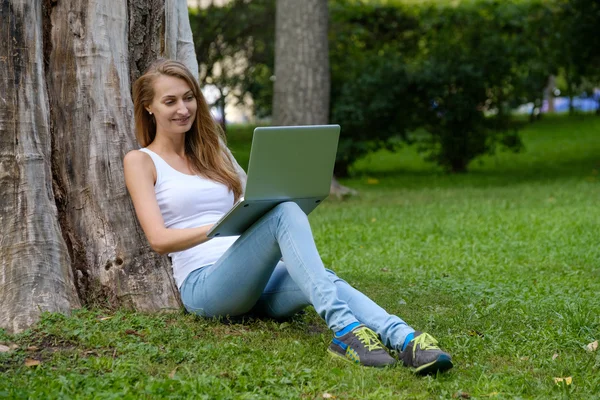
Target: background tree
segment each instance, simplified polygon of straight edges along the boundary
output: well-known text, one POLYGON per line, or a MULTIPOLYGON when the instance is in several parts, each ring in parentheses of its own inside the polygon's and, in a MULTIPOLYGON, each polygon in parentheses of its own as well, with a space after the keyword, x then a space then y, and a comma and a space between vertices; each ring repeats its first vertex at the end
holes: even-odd
POLYGON ((326 0, 309 0, 300 2, 293 0, 277 0, 276 13, 275 56, 275 75, 273 113, 273 125, 303 125, 328 123, 329 113, 330 78, 328 36, 328 8, 326 0))
POLYGON ((35 322, 42 311, 66 312, 83 304, 100 304, 113 307, 122 306, 147 311, 179 308, 178 296, 167 259, 151 251, 138 224, 124 185, 122 158, 126 152, 136 147, 133 130, 133 108, 130 91, 132 82, 157 56, 182 60, 195 72, 197 68, 185 0, 119 0, 104 2, 65 0, 57 1, 1 0, 0 5, 0 34, 4 38, 0 44, 0 94, 2 101, 0 113, 0 326, 12 332, 21 330, 35 322))
POLYGON ((271 78, 273 69, 275 17, 275 0, 234 0, 222 6, 211 4, 205 8, 191 9, 190 14, 191 27, 194 33, 194 40, 197 59, 199 66, 199 81, 202 86, 212 85, 220 92, 213 105, 217 107, 222 117, 222 127, 226 127, 225 107, 228 102, 234 105, 242 104, 247 107, 251 106, 255 116, 262 117, 271 114, 272 92, 272 82, 271 78))

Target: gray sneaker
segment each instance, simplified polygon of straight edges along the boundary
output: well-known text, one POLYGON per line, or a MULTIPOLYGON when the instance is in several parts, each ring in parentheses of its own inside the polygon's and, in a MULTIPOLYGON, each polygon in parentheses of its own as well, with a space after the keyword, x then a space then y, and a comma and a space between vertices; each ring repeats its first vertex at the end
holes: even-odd
POLYGON ((443 372, 453 367, 450 355, 442 351, 437 345, 437 340, 427 333, 419 332, 414 332, 414 338, 407 345, 404 351, 401 352, 399 356, 405 366, 413 368, 415 373, 422 374, 434 374, 438 372, 443 372))
POLYGON ((365 366, 374 367, 385 367, 394 365, 397 361, 391 357, 377 336, 372 330, 363 325, 360 325, 351 331, 340 337, 334 337, 328 349, 329 353, 346 361, 365 366))

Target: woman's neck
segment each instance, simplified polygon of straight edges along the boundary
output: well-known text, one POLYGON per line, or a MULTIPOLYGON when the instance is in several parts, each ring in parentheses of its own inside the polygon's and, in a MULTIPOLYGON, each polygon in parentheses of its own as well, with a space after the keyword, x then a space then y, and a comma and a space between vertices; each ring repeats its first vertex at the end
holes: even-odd
POLYGON ((176 154, 184 159, 185 155, 185 135, 183 134, 176 137, 171 137, 164 135, 157 134, 153 142, 147 147, 151 147, 151 151, 152 150, 158 153, 169 154, 176 154))

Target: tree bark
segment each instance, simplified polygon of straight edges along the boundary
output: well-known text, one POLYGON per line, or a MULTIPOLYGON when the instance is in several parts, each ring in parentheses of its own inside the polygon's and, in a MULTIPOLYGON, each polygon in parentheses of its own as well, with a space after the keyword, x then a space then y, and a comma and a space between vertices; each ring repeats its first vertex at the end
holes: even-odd
MULTIPOLYGON (((273 125, 300 125, 327 124, 329 120, 330 80, 328 37, 328 7, 327 0, 276 0, 275 80, 273 106, 273 125)), ((338 198, 358 194, 355 190, 342 186, 333 176, 330 194, 338 198)))
POLYGON ((188 15, 187 0, 165 0, 165 42, 164 57, 178 60, 184 63, 192 72, 198 81, 198 64, 196 56, 193 38, 188 15))
POLYGON ((11 332, 21 331, 37 320, 41 310, 63 312, 80 305, 75 288, 70 266, 71 262, 59 224, 52 186, 50 129, 49 122, 50 111, 44 78, 42 17, 42 6, 29 6, 30 0, 1 0, 0 5, 0 69, 0 191, 0 326, 11 332))
POLYGON ((330 87, 328 36, 328 13, 327 0, 276 0, 275 78, 273 110, 273 124, 278 125, 297 125, 324 124, 328 122, 330 87))
POLYGON ((144 311, 179 309, 180 302, 168 259, 153 252, 137 222, 124 182, 122 160, 126 152, 135 148, 131 84, 157 57, 182 60, 197 75, 197 66, 185 0, 0 0, 0 67, 0 225, 0 327, 16 333, 36 321, 42 311, 66 312, 83 304, 133 308, 144 311))
POLYGON ((166 259, 157 255, 148 246, 143 232, 138 225, 124 184, 122 160, 126 152, 136 147, 133 135, 133 112, 130 91, 129 57, 127 5, 125 1, 98 2, 90 0, 69 1, 64 0, 57 3, 51 14, 51 48, 49 54, 48 83, 53 125, 53 164, 55 168, 55 191, 62 194, 59 209, 63 231, 66 235, 78 281, 78 290, 84 303, 116 307, 123 306, 147 311, 178 307, 176 289, 170 279, 169 266, 166 259))

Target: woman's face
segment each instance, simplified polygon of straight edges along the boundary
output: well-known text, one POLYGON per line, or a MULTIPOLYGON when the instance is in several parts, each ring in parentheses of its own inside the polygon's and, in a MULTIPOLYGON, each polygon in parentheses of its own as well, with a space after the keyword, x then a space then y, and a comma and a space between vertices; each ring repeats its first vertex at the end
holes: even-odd
POLYGON ((154 81, 154 97, 152 102, 146 109, 155 116, 157 128, 157 134, 177 134, 184 133, 190 130, 196 116, 197 102, 195 97, 187 82, 179 78, 169 76, 161 75, 154 81))

